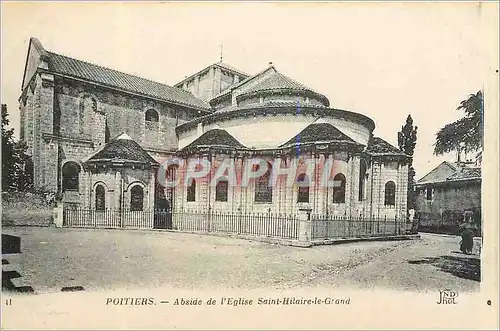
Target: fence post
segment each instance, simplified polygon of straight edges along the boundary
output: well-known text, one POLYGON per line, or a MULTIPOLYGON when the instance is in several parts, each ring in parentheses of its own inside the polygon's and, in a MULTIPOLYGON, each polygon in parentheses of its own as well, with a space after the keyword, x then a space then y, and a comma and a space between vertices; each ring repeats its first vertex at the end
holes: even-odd
POLYGON ((397 219, 397 215, 395 215, 394 218, 395 231, 395 235, 398 235, 399 234, 398 225, 397 219))
POLYGON ((311 214, 312 209, 309 207, 304 206, 304 207, 299 208, 298 219, 299 217, 299 241, 305 243, 310 244, 312 237, 311 230, 312 232, 312 224, 310 216, 311 214))
POLYGON ((64 213, 63 214, 64 207, 62 202, 58 202, 54 208, 53 213, 53 219, 55 226, 59 228, 63 227, 63 223, 64 213))
POLYGON ((213 211, 211 207, 209 205, 208 210, 207 224, 206 231, 208 232, 212 231, 211 230, 212 215, 213 211))

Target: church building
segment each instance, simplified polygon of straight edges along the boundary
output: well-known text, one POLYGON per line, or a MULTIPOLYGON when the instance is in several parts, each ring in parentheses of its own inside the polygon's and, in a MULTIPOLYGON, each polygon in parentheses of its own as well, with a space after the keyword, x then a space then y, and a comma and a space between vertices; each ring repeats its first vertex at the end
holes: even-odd
POLYGON ((374 134, 375 124, 369 117, 350 111, 333 108, 326 96, 285 75, 271 63, 259 73, 252 75, 221 62, 213 64, 170 86, 65 56, 46 50, 36 38, 30 39, 20 97, 21 125, 21 139, 27 143, 33 164, 35 189, 56 192, 65 205, 98 210, 113 209, 139 211, 167 207, 176 210, 215 210, 231 212, 270 211, 277 213, 293 213, 302 205, 310 206, 314 213, 361 215, 368 217, 406 217, 408 165, 410 157, 374 134), (225 160, 231 160, 239 177, 247 160, 258 158, 269 160, 268 168, 263 170, 263 175, 245 187, 230 185, 222 178, 213 188, 209 184, 213 171, 209 175, 172 188, 166 188, 157 181, 158 173, 164 170, 171 176, 178 176, 178 168, 161 169, 164 161, 172 157, 205 159, 216 165, 225 160), (280 177, 275 185, 268 185, 273 166, 277 162, 283 167, 296 164, 299 170, 293 186, 283 185, 286 178, 280 177), (330 160, 337 164, 334 179, 339 185, 325 188, 319 186, 321 165, 330 160), (315 165, 310 172, 299 173, 306 160, 314 160, 315 165))

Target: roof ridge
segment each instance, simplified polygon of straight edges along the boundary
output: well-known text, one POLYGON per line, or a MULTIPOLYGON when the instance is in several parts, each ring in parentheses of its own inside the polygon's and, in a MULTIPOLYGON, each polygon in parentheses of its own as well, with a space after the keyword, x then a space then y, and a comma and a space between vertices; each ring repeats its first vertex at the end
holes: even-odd
POLYGON ((231 70, 244 75, 248 77, 251 76, 251 75, 229 64, 223 61, 220 61, 212 65, 217 65, 225 68, 226 69, 231 70), (228 67, 225 67, 226 65, 228 67))
POLYGON ((48 52, 49 64, 49 71, 83 79, 89 82, 94 82, 108 86, 117 88, 127 92, 138 93, 142 95, 181 105, 210 111, 210 105, 205 101, 198 98, 188 91, 181 88, 176 87, 141 76, 124 72, 101 65, 74 58, 70 56, 53 52, 48 52))
POLYGON ((251 77, 252 75, 245 72, 229 64, 222 61, 220 61, 208 65, 208 66, 204 67, 201 69, 196 71, 192 74, 188 76, 185 76, 184 78, 173 85, 171 86, 178 88, 177 86, 181 84, 202 72, 214 66, 218 66, 227 70, 230 70, 235 72, 243 76, 251 77))
POLYGON ((51 55, 55 55, 63 57, 76 61, 84 63, 97 67, 115 72, 129 76, 131 76, 145 80, 153 83, 162 85, 184 91, 189 93, 189 92, 173 86, 168 85, 168 84, 155 81, 149 78, 145 78, 145 77, 134 74, 129 73, 115 69, 102 65, 83 60, 78 59, 74 57, 63 54, 57 53, 50 51, 46 51, 51 55))
POLYGON ((257 73, 248 77, 245 79, 231 86, 223 92, 220 93, 209 100, 209 102, 227 94, 231 94, 233 90, 241 86, 247 82, 261 75, 267 71, 267 70, 272 69, 276 72, 278 72, 278 71, 274 65, 269 65, 269 66, 257 73))

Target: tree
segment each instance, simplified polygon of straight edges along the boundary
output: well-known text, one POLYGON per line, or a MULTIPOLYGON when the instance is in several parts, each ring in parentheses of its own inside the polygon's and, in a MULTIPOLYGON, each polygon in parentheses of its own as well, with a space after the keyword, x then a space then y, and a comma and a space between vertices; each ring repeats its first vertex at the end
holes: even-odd
POLYGON ((6 104, 1 104, 2 120, 1 128, 2 140, 2 191, 24 190, 31 187, 32 183, 32 170, 30 157, 25 153, 26 149, 26 145, 23 143, 15 140, 13 135, 15 130, 7 128, 10 122, 6 104))
MULTIPOLYGON (((417 131, 418 127, 413 125, 413 120, 411 116, 412 115, 408 115, 406 122, 404 126, 402 126, 402 130, 398 133, 398 143, 399 149, 409 156, 413 156, 416 145, 417 137, 417 131)), ((412 159, 410 162, 410 167, 412 164, 412 159)))
POLYGON ((406 154, 412 157, 409 164, 408 179, 408 183, 407 206, 408 210, 413 209, 415 204, 414 185, 414 181, 415 173, 414 169, 412 165, 414 150, 416 146, 417 138, 417 131, 418 127, 413 125, 413 120, 410 114, 408 116, 405 124, 402 128, 400 132, 398 132, 398 145, 400 150, 406 154))
POLYGON ((434 155, 442 155, 453 151, 457 151, 459 161, 461 152, 466 152, 478 151, 481 153, 483 145, 483 95, 480 90, 475 94, 470 94, 468 98, 462 101, 456 110, 461 110, 465 112, 464 117, 452 123, 446 125, 437 132, 434 147, 434 155))

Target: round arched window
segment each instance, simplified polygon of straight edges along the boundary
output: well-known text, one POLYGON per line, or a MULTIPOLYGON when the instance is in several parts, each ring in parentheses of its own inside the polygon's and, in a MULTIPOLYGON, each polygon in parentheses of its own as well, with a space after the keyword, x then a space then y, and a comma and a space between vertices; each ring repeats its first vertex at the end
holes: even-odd
POLYGON ((131 190, 131 194, 130 207, 131 211, 141 211, 143 210, 144 192, 143 188, 139 185, 134 185, 131 190))
POLYGON ((79 180, 80 166, 75 162, 70 161, 64 164, 62 170, 63 181, 62 182, 63 190, 78 190, 79 188, 79 180))

